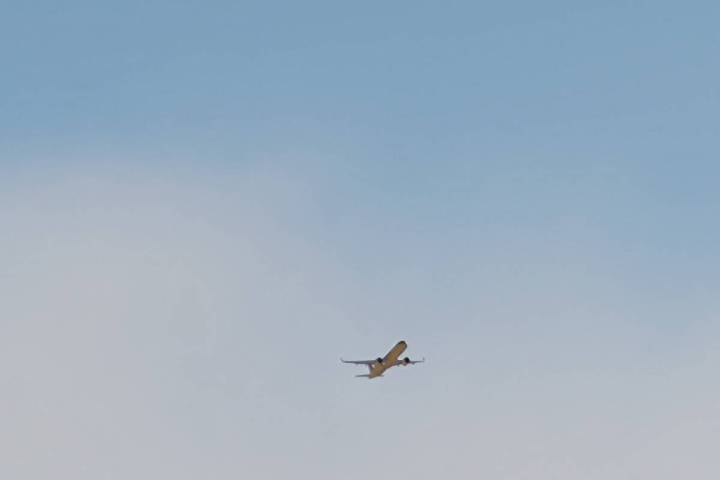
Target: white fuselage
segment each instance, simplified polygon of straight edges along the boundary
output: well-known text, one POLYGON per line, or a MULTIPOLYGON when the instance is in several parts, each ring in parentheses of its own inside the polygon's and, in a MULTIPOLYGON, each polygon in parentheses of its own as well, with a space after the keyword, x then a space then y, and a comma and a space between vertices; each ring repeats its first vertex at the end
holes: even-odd
POLYGON ((407 349, 407 345, 405 341, 400 341, 392 348, 382 360, 381 362, 376 362, 369 366, 369 373, 368 378, 372 379, 381 376, 385 371, 394 366, 395 366, 401 354, 407 349))

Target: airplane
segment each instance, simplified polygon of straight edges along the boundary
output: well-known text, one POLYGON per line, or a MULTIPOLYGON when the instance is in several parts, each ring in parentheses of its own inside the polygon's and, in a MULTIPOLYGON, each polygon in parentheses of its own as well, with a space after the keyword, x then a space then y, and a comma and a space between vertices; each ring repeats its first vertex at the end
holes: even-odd
POLYGON ((384 358, 380 357, 374 360, 345 360, 341 358, 341 362, 359 365, 366 365, 369 370, 369 374, 363 375, 356 375, 356 377, 361 377, 371 379, 383 376, 383 373, 392 367, 401 365, 404 366, 425 362, 425 357, 421 360, 412 360, 408 357, 401 359, 398 357, 407 349, 407 343, 404 341, 400 341, 390 350, 384 358))

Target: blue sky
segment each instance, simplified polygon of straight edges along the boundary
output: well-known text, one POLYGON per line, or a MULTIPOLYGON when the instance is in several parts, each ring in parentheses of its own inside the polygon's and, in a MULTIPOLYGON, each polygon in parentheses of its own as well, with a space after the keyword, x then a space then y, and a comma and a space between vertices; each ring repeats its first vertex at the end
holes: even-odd
POLYGON ((439 478, 558 479, 717 478, 718 388, 716 384, 720 210, 718 150, 720 93, 718 7, 710 2, 607 2, 600 7, 567 2, 455 2, 275 3, 154 1, 107 5, 84 1, 6 6, 0 19, 0 251, 0 373, 3 410, 13 414, 0 436, 1 476, 16 479, 72 478, 439 478), (378 382, 357 381, 337 357, 377 357, 402 337, 428 364, 392 372, 378 382))

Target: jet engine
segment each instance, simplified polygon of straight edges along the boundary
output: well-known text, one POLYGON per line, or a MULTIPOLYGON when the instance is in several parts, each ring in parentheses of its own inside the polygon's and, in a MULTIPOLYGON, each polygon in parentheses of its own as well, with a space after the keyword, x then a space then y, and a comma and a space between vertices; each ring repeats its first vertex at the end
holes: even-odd
POLYGON ((382 364, 383 363, 383 359, 380 357, 379 356, 376 360, 376 361, 378 364, 382 364))
POLYGON ((409 357, 405 357, 403 360, 403 364, 406 365, 410 364, 411 361, 409 357))

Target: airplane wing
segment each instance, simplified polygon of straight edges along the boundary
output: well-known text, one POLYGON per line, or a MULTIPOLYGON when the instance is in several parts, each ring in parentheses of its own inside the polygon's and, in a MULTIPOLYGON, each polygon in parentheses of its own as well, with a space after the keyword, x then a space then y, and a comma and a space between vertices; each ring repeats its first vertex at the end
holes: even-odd
POLYGON ((341 358, 341 362, 346 363, 361 365, 371 365, 375 364, 378 360, 345 360, 341 358))
POLYGON ((404 365, 412 365, 425 362, 424 356, 422 360, 398 359, 395 363, 395 366, 404 365))

